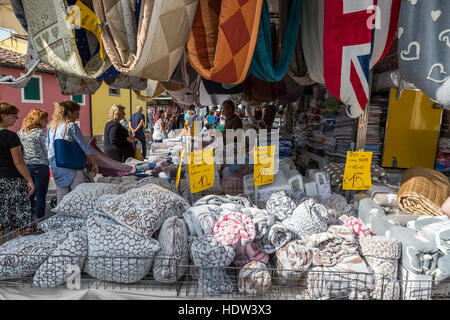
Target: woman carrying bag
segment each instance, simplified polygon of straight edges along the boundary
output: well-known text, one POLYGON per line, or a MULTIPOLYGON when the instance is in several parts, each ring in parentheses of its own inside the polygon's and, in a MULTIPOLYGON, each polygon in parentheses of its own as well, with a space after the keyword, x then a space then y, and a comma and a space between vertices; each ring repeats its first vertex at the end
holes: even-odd
POLYGON ((48 151, 48 157, 55 184, 56 184, 57 198, 58 204, 62 198, 80 184, 86 181, 83 170, 86 166, 86 158, 92 166, 92 172, 94 176, 98 173, 98 166, 93 156, 93 152, 86 142, 79 127, 75 122, 79 118, 80 107, 78 104, 70 100, 59 103, 55 103, 55 109, 48 133, 46 142, 48 151))

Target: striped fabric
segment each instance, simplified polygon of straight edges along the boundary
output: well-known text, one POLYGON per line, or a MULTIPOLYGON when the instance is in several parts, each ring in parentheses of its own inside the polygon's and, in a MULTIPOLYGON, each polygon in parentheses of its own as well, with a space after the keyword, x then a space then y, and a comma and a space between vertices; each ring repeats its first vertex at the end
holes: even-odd
POLYGON ((227 83, 242 83, 247 75, 253 55, 256 43, 263 0, 200 0, 186 47, 187 55, 192 66, 202 77, 216 82, 227 83))

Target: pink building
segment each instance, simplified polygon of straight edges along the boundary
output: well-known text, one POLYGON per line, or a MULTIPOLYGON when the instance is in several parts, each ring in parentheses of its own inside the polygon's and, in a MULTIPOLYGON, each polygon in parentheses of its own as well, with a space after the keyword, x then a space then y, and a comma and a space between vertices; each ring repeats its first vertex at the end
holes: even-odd
MULTIPOLYGON (((67 96, 62 95, 58 86, 54 70, 45 64, 40 63, 37 71, 26 87, 21 89, 17 89, 6 85, 0 85, 0 99, 8 102, 14 105, 20 110, 19 119, 11 130, 18 131, 22 125, 22 121, 32 108, 40 108, 48 112, 50 121, 54 108, 54 103, 63 101, 69 99, 76 101, 81 106, 79 122, 80 127, 84 136, 91 136, 90 95, 67 96)), ((4 75, 10 75, 17 77, 23 72, 24 74, 26 57, 20 53, 2 48, 0 48, 0 72, 4 75)))

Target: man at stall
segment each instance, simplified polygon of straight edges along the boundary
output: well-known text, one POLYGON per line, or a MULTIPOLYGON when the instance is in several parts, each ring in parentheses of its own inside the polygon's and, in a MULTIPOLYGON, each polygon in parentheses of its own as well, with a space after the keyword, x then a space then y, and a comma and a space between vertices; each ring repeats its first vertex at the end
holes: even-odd
POLYGON ((145 160, 146 154, 146 140, 144 130, 145 121, 145 117, 143 113, 143 108, 140 106, 138 106, 135 113, 130 117, 129 126, 132 133, 132 136, 139 140, 141 142, 142 148, 142 155, 145 160))

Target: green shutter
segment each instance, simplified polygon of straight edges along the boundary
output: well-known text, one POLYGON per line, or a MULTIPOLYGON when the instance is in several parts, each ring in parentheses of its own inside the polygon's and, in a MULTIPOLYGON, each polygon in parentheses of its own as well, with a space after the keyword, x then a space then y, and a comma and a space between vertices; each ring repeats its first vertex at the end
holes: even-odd
POLYGON ((72 97, 72 101, 77 102, 75 103, 81 104, 83 101, 83 96, 81 95, 73 95, 72 97))
POLYGON ((37 101, 41 100, 40 93, 40 85, 39 78, 32 77, 25 88, 24 89, 24 99, 27 100, 35 100, 37 101))

